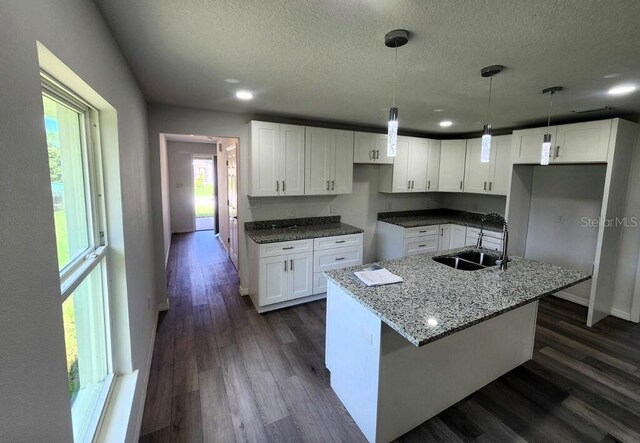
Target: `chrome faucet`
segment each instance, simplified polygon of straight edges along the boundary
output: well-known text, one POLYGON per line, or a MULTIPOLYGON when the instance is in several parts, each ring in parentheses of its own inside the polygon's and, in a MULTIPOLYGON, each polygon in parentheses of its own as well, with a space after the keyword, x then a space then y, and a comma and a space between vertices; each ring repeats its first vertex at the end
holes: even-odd
POLYGON ((476 248, 481 248, 484 235, 483 229, 486 222, 489 221, 502 224, 503 237, 502 238, 502 249, 500 258, 495 262, 500 265, 500 269, 503 271, 507 270, 507 265, 509 260, 508 255, 508 242, 509 238, 507 222, 505 218, 501 215, 496 213, 489 213, 482 216, 480 231, 476 245, 476 248))

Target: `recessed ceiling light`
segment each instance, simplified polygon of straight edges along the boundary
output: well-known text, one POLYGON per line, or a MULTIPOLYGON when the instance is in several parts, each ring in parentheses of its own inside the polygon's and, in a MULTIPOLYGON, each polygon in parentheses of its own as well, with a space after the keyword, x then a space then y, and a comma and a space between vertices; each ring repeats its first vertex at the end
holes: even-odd
POLYGON ((605 78, 607 79, 619 77, 621 75, 618 73, 611 73, 603 76, 603 78, 605 78))
POLYGON ((442 112, 445 110, 442 108, 438 108, 433 110, 435 112, 442 112))
POLYGON ((452 121, 446 120, 442 121, 438 124, 442 127, 449 127, 453 125, 452 121))
POLYGON ((253 95, 250 91, 244 90, 240 90, 235 93, 236 97, 241 100, 249 100, 253 99, 254 96, 253 95))
POLYGON ((240 80, 232 78, 229 78, 225 79, 225 82, 232 84, 235 84, 240 83, 240 80))
POLYGON ((628 94, 633 92, 637 89, 635 85, 620 85, 609 89, 608 94, 613 95, 623 95, 628 94))

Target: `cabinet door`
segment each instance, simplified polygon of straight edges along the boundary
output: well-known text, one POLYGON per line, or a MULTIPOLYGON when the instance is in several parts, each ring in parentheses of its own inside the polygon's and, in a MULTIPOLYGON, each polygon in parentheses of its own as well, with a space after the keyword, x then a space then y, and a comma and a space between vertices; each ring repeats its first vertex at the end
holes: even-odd
POLYGON ((374 145, 374 139, 378 134, 359 132, 355 132, 354 137, 354 163, 363 164, 373 164, 377 163, 374 145))
POLYGON ((427 173, 427 191, 438 191, 440 163, 441 140, 428 140, 428 150, 427 173))
POLYGON ((440 160, 439 191, 452 192, 463 192, 463 187, 466 151, 466 140, 442 140, 441 145, 440 160))
POLYGON ((285 301, 288 299, 289 273, 289 264, 287 260, 288 256, 281 256, 262 258, 259 261, 259 302, 261 306, 285 301), (285 266, 287 271, 285 273, 285 266))
POLYGON ((332 176, 331 165, 332 156, 331 153, 331 129, 306 127, 305 134, 305 195, 332 194, 330 188, 332 176))
POLYGON ((313 294, 313 254, 309 253, 304 253, 302 254, 292 254, 287 256, 288 262, 288 299, 292 299, 304 297, 313 294))
POLYGON ((251 139, 250 154, 250 196, 277 196, 280 185, 280 161, 279 124, 253 121, 250 124, 251 139))
POLYGON ((352 193, 353 183, 353 163, 354 141, 354 135, 353 131, 332 130, 332 168, 333 174, 331 178, 331 184, 330 188, 333 194, 348 194, 352 193))
POLYGON ((451 235, 450 248, 452 249, 457 248, 464 247, 466 242, 467 229, 465 226, 455 225, 451 225, 451 235))
POLYGON ((418 237, 404 240, 404 252, 403 256, 410 256, 417 255, 425 253, 434 252, 438 251, 438 242, 439 236, 437 235, 418 237))
POLYGON ((475 193, 488 193, 489 183, 490 162, 484 163, 480 161, 481 155, 481 138, 467 139, 466 152, 465 177, 464 184, 464 192, 475 193))
POLYGON ((553 163, 607 162, 607 158, 612 120, 599 121, 562 125, 557 127, 556 150, 553 163))
POLYGON ((507 195, 509 185, 508 181, 509 177, 509 170, 512 166, 510 159, 511 155, 512 137, 508 136, 501 136, 493 137, 492 144, 490 180, 489 183, 489 193, 499 195, 507 195))
POLYGON ((546 127, 521 130, 514 131, 512 135, 512 150, 511 157, 514 164, 539 164, 541 159, 541 152, 544 135, 547 133, 551 134, 551 139, 552 151, 556 141, 556 135, 557 127, 553 126, 547 129, 546 127))
POLYGON ((448 224, 440 225, 439 226, 438 252, 439 251, 451 249, 450 245, 451 241, 452 225, 448 224))
POLYGON ((280 166, 281 164, 280 177, 282 181, 280 185, 281 195, 304 195, 304 179, 305 165, 304 161, 305 151, 304 145, 305 141, 305 128, 302 126, 288 125, 280 125, 280 139, 281 157, 280 166))
POLYGON ((399 136, 397 140, 397 150, 393 165, 393 171, 392 192, 410 192, 410 187, 408 171, 410 146, 410 142, 408 137, 399 136))
POLYGON ((375 152, 375 164, 394 164, 394 158, 387 156, 387 144, 388 138, 387 134, 374 134, 373 141, 373 148, 375 152))
POLYGON ((408 165, 408 178, 411 182, 411 192, 426 192, 427 188, 427 174, 428 152, 428 139, 412 138, 410 140, 409 160, 408 165))

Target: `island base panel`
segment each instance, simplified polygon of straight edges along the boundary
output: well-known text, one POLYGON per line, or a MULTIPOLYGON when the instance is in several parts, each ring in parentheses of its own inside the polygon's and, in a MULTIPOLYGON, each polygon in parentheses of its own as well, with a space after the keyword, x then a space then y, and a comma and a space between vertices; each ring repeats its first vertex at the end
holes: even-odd
POLYGON ((329 282, 327 306, 326 364, 331 373, 331 386, 369 441, 374 442, 388 442, 400 436, 506 373, 532 358, 538 302, 534 302, 492 318, 418 348, 387 325, 378 317, 333 282, 329 282))

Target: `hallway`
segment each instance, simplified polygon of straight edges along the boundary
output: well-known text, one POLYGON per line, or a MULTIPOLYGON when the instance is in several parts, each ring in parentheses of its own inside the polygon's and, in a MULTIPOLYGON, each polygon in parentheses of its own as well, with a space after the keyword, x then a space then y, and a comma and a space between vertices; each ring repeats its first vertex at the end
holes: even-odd
MULTIPOLYGON (((365 439, 329 386, 329 374, 324 365, 325 301, 320 301, 260 315, 256 313, 249 298, 238 296, 239 281, 235 269, 212 231, 173 235, 167 274, 171 310, 160 315, 142 426, 141 442, 188 442, 275 441, 359 442, 365 439)), ((534 358, 401 437, 401 441, 640 441, 640 326, 610 316, 591 329, 584 326, 586 308, 552 297, 540 302, 534 358)))

